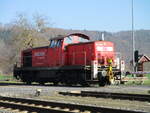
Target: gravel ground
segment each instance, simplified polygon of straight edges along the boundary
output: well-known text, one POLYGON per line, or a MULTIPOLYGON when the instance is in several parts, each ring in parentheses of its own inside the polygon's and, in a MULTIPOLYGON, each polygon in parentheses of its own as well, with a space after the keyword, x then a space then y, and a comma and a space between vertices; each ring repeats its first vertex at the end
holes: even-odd
POLYGON ((114 86, 98 87, 75 87, 53 86, 47 85, 47 86, 31 85, 22 85, 24 84, 20 85, 5 84, 1 85, 0 83, 0 95, 7 96, 23 95, 34 95, 36 91, 36 89, 41 89, 42 91, 41 95, 50 95, 54 93, 54 92, 65 91, 75 91, 75 90, 79 91, 83 90, 86 91, 94 91, 111 92, 115 92, 130 93, 147 94, 150 90, 150 86, 114 86))
POLYGON ((125 86, 121 85, 119 86, 115 86, 97 87, 98 86, 92 87, 76 87, 52 86, 48 85, 44 86, 34 85, 26 85, 20 84, 22 85, 12 84, 0 84, 0 95, 3 96, 19 97, 26 98, 30 98, 46 100, 66 102, 77 103, 84 104, 88 104, 92 105, 110 107, 126 109, 139 110, 150 112, 150 103, 148 102, 142 102, 125 100, 114 99, 116 100, 110 99, 105 99, 90 97, 77 97, 71 96, 73 97, 67 96, 63 96, 58 94, 57 92, 62 91, 79 91, 83 90, 89 91, 93 91, 112 92, 116 92, 129 93, 148 94, 148 93, 150 90, 150 86, 125 86), (36 97, 35 94, 37 89, 41 89, 42 90, 40 96, 36 97))

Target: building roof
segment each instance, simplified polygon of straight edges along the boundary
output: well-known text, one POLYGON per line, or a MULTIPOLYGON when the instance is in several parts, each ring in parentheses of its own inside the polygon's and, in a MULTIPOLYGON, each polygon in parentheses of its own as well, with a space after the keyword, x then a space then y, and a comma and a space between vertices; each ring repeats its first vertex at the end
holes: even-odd
POLYGON ((145 62, 150 62, 150 57, 149 57, 145 55, 141 55, 138 62, 140 63, 145 62))

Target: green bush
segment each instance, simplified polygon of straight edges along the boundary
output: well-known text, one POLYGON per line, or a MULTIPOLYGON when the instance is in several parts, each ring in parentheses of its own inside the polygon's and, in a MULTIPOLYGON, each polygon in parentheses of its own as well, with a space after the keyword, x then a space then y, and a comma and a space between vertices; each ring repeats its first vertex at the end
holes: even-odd
POLYGON ((13 80, 14 79, 13 76, 4 75, 0 75, 0 79, 1 81, 6 80, 13 80))

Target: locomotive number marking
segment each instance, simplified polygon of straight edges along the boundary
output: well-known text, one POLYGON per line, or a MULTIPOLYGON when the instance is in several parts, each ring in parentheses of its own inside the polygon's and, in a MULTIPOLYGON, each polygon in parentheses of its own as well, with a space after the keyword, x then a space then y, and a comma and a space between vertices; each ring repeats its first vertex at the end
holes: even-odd
POLYGON ((33 55, 36 56, 45 56, 45 52, 37 52, 33 55))
POLYGON ((111 47, 99 47, 98 45, 97 50, 98 51, 113 51, 113 48, 111 47))

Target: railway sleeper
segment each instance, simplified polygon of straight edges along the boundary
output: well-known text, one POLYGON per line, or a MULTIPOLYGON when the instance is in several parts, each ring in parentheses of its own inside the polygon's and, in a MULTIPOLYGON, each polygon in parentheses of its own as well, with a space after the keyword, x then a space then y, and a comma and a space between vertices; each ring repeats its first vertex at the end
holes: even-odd
POLYGON ((59 107, 52 107, 46 108, 42 106, 44 105, 38 105, 34 106, 30 104, 25 103, 23 104, 18 104, 14 103, 10 102, 12 103, 4 101, 3 103, 1 100, 0 104, 1 108, 4 108, 7 112, 7 110, 15 113, 16 112, 21 113, 21 111, 24 111, 28 113, 28 112, 41 113, 75 113, 69 110, 69 111, 64 110, 59 107))

